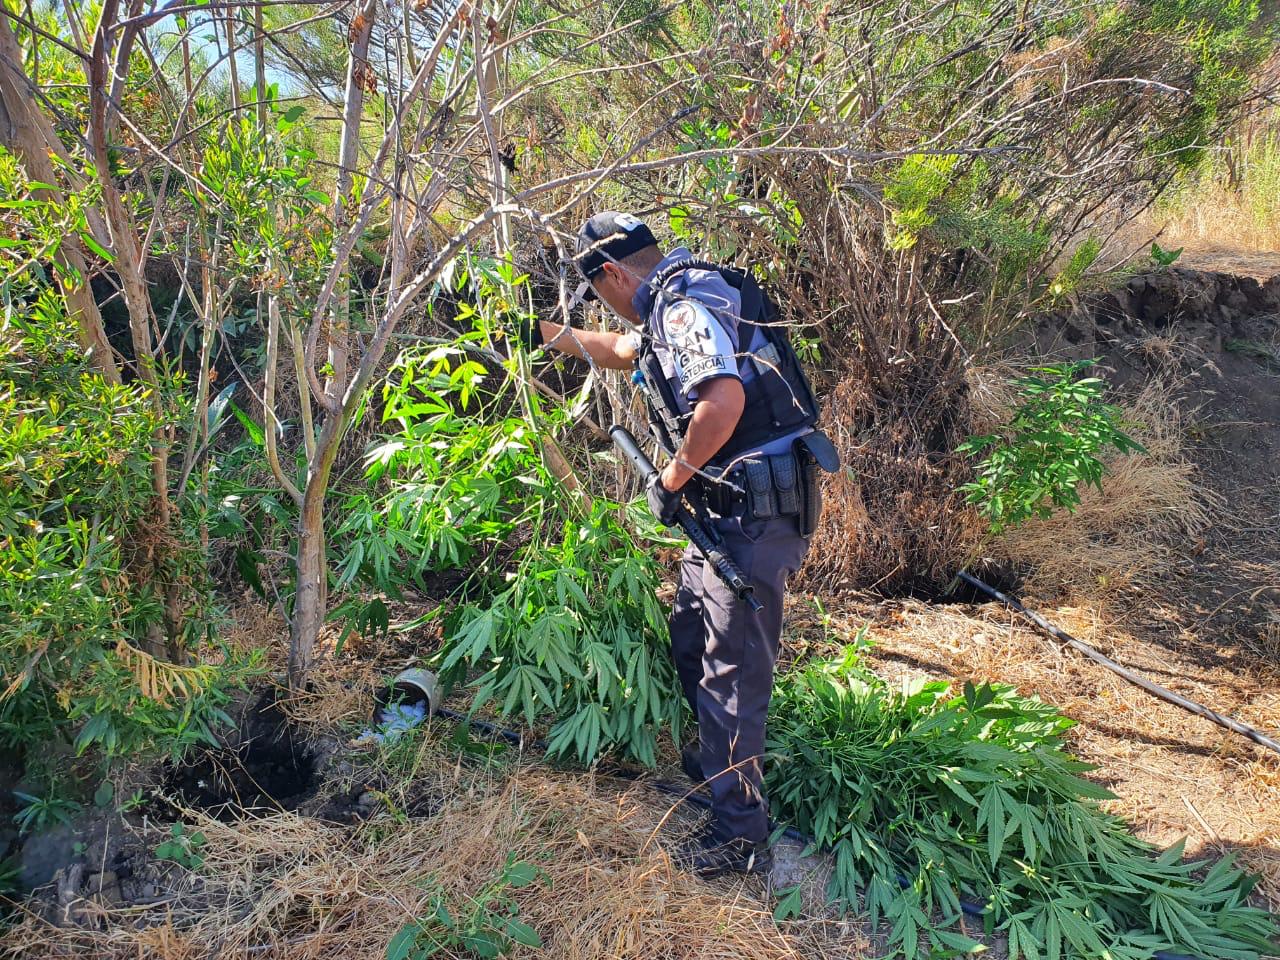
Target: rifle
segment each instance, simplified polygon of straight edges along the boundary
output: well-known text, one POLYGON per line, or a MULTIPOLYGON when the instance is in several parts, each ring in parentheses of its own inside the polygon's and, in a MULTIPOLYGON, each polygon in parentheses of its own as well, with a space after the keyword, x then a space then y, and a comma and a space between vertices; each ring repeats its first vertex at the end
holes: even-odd
MULTIPOLYGON (((764 607, 754 596, 754 588, 731 558, 719 549, 719 538, 710 531, 682 499, 674 518, 675 523, 710 564, 716 574, 730 589, 738 600, 744 601, 752 612, 759 612, 764 607)), ((614 425, 608 431, 615 444, 630 462, 646 486, 659 474, 659 470, 640 448, 633 435, 625 427, 614 425)))

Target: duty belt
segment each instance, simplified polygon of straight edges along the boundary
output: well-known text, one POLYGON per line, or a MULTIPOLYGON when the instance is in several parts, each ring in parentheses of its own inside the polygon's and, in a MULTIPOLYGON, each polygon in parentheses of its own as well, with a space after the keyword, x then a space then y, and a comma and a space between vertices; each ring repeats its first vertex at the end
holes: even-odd
POLYGON ((723 475, 722 482, 702 484, 708 509, 723 517, 742 512, 761 520, 798 515, 804 508, 800 465, 794 452, 788 451, 780 454, 751 456, 743 459, 723 475))

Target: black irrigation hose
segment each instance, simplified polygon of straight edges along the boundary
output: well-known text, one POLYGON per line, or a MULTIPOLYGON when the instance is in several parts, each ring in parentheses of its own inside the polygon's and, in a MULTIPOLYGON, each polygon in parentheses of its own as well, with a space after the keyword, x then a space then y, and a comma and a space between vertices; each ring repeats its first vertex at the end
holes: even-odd
MULTIPOLYGON (((491 722, 470 718, 464 714, 444 708, 437 708, 432 715, 460 723, 464 722, 490 736, 501 738, 517 746, 528 746, 545 752, 547 745, 544 740, 527 740, 521 733, 491 722)), ((709 797, 676 784, 664 781, 645 781, 647 785, 660 792, 677 798, 679 802, 705 809, 711 809, 711 801, 709 797)), ((984 905, 964 899, 958 899, 964 914, 977 918, 985 917, 987 911, 984 905)), ((793 826, 787 826, 783 832, 784 836, 806 846, 813 846, 815 840, 793 826)), ((1196 957, 1164 951, 1155 951, 1152 960, 1201 960, 1196 957)), ((624 767, 618 767, 613 772, 625 780, 638 781, 644 773, 624 767)), ((906 888, 911 884, 905 876, 897 876, 897 881, 902 888, 906 888)))
POLYGON ((960 571, 957 577, 1025 616, 1053 637, 1067 644, 1118 675, 1155 696, 1238 734, 1270 750, 1280 753, 1280 743, 1250 726, 1184 697, 1150 680, 1112 660, 1093 648, 1050 623, 1038 614, 1026 608, 1020 603, 965 571, 960 571))

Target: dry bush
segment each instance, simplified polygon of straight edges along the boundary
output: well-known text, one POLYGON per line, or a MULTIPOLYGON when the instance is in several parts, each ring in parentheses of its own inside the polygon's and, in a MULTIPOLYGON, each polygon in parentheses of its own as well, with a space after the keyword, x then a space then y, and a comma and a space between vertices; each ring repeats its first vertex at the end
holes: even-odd
POLYGON ((913 590, 936 591, 946 586, 980 540, 983 525, 956 490, 967 477, 968 468, 962 458, 947 449, 960 439, 955 384, 929 377, 922 364, 899 368, 906 373, 899 387, 919 391, 906 409, 880 405, 865 381, 852 377, 839 384, 828 397, 826 427, 841 453, 842 471, 825 479, 823 514, 803 572, 804 588, 822 592, 861 587, 887 593, 913 590), (935 447, 930 438, 944 439, 935 447))
POLYGON ((838 205, 813 190, 804 191, 796 179, 791 186, 807 222, 824 222, 825 230, 808 232, 799 240, 810 248, 798 260, 842 266, 803 278, 803 294, 784 300, 788 321, 818 329, 825 343, 840 344, 823 398, 825 428, 841 454, 841 471, 825 477, 823 514, 802 574, 803 588, 821 592, 868 588, 887 593, 918 590, 934 592, 946 586, 980 539, 980 526, 956 489, 970 476, 964 459, 952 451, 971 431, 964 347, 942 320, 922 280, 923 256, 917 249, 888 255, 884 248, 884 211, 870 205, 862 209, 838 205))
POLYGON ((1159 585, 1173 565, 1180 545, 1199 536, 1209 525, 1218 497, 1196 481, 1196 467, 1182 454, 1183 417, 1168 385, 1152 380, 1123 410, 1132 435, 1146 447, 1148 453, 1109 457, 1101 491, 1089 487, 1081 490, 1081 503, 1074 512, 1057 511, 1049 519, 1031 521, 998 535, 986 549, 995 560, 1028 572, 1027 591, 1050 596, 1081 590, 1095 598, 1120 591, 1143 590, 1159 585))
POLYGON ((538 929, 546 945, 539 955, 556 958, 747 958, 751 960, 821 956, 857 957, 866 945, 856 937, 823 945, 813 936, 784 934, 772 921, 770 901, 748 887, 711 887, 676 869, 653 838, 662 808, 634 792, 611 798, 598 794, 587 779, 569 779, 530 768, 496 781, 456 771, 451 760, 432 754, 422 765, 432 776, 410 789, 437 789, 445 804, 433 817, 403 821, 384 812, 354 830, 290 814, 233 823, 202 819, 198 827, 209 837, 200 877, 174 889, 167 905, 105 914, 103 930, 57 929, 29 917, 11 931, 4 956, 12 958, 152 958, 156 960, 352 958, 383 957, 388 941, 405 923, 431 914, 433 891, 444 891, 453 910, 499 875, 509 853, 546 871, 547 881, 513 891, 522 919, 538 929))

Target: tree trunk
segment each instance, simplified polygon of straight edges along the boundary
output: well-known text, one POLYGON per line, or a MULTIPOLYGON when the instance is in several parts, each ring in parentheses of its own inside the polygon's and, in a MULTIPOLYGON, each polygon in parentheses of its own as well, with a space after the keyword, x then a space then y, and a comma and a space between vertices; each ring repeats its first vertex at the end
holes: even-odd
MULTIPOLYGON (((101 190, 115 268, 121 284, 129 319, 137 377, 150 388, 150 399, 154 410, 163 421, 168 417, 155 366, 153 329, 157 328, 144 274, 145 255, 139 240, 140 231, 128 211, 111 170, 108 147, 108 87, 109 35, 115 26, 119 0, 106 0, 95 36, 89 65, 90 117, 90 142, 95 173, 101 190)), ((169 487, 170 427, 160 426, 152 439, 152 474, 154 501, 154 543, 151 571, 163 598, 164 642, 155 629, 149 633, 148 654, 177 662, 183 658, 181 643, 182 614, 177 578, 172 567, 172 511, 169 487)), ((125 70, 135 34, 126 29, 118 40, 117 61, 125 70)), ((140 11, 140 4, 134 2, 133 13, 140 11)))
MULTIPOLYGON (((291 625, 289 660, 289 681, 292 690, 300 690, 313 661, 315 644, 327 613, 327 574, 324 506, 331 467, 351 413, 347 395, 349 376, 349 284, 344 277, 331 313, 327 339, 330 372, 325 391, 328 404, 303 493, 296 561, 295 605, 291 625)), ((334 237, 340 237, 351 223, 350 194, 359 157, 359 136, 365 89, 372 76, 367 60, 369 44, 377 8, 376 0, 362 0, 348 32, 351 49, 348 66, 338 173, 334 198, 334 237)), ((300 382, 300 394, 306 394, 300 382)))
POLYGON ((288 667, 290 688, 296 692, 302 689, 313 662, 315 645, 327 613, 327 588, 326 533, 324 521, 324 509, 330 472, 350 416, 346 405, 338 411, 326 415, 304 491, 298 530, 299 537, 296 558, 296 577, 295 604, 292 618, 288 667))
MULTIPOLYGON (((47 119, 36 105, 27 86, 26 77, 19 72, 23 60, 17 42, 6 16, 0 11, 0 141, 17 156, 31 179, 54 185, 59 181, 49 157, 49 150, 61 151, 61 145, 47 119)), ((69 316, 76 324, 78 341, 95 367, 113 384, 121 383, 120 372, 105 333, 101 316, 89 284, 89 272, 79 241, 68 237, 55 257, 59 285, 66 302, 69 316)), ((40 190, 55 204, 63 203, 61 192, 40 190)))

